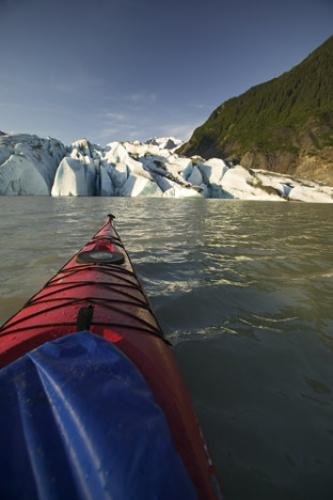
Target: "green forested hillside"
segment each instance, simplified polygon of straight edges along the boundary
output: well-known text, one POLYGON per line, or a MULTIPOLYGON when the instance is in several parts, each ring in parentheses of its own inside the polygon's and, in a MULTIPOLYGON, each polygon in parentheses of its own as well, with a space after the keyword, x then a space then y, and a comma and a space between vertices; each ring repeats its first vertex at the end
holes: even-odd
POLYGON ((241 96, 230 99, 217 108, 205 123, 195 131, 189 142, 182 146, 181 153, 187 155, 199 154, 204 157, 218 156, 241 162, 246 167, 266 168, 277 171, 293 173, 305 177, 333 183, 333 37, 330 37, 326 42, 307 57, 303 62, 279 77, 250 89, 241 96))

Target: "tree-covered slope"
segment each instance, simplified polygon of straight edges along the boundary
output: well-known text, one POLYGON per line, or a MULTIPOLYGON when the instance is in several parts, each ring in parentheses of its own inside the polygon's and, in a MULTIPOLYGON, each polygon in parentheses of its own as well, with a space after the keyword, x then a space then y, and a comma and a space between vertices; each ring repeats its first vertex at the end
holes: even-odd
POLYGON ((182 146, 180 152, 188 156, 198 154, 204 157, 218 156, 241 162, 245 167, 264 168, 285 173, 295 173, 301 177, 316 179, 333 184, 333 37, 330 37, 326 42, 312 53, 301 63, 288 72, 268 82, 253 87, 241 96, 230 99, 217 108, 203 125, 196 129, 189 142, 182 146))

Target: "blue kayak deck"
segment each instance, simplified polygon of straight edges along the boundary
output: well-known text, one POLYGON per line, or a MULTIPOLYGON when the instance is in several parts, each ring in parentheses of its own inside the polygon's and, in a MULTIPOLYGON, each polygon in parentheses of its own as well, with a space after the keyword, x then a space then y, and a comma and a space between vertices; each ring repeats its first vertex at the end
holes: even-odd
POLYGON ((113 344, 89 332, 80 332, 47 342, 6 367, 0 370, 0 399, 1 403, 0 422, 0 498, 9 499, 13 498, 26 499, 36 498, 49 499, 114 499, 118 500, 183 499, 193 499, 197 497, 193 484, 173 443, 164 413, 156 403, 148 385, 135 365, 113 344))

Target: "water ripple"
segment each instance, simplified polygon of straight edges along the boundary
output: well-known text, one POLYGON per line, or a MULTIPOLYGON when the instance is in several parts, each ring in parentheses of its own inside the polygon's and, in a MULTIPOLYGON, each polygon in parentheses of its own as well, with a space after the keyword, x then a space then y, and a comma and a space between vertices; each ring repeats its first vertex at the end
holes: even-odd
POLYGON ((1 285, 0 322, 18 309, 96 230, 108 212, 115 213, 118 229, 167 336, 176 347, 175 351, 190 389, 217 466, 221 471, 226 492, 230 498, 263 500, 319 498, 325 500, 333 498, 332 462, 333 432, 333 205, 283 204, 212 200, 178 200, 90 198, 63 199, 2 197, 0 201, 1 218, 0 275, 1 285))

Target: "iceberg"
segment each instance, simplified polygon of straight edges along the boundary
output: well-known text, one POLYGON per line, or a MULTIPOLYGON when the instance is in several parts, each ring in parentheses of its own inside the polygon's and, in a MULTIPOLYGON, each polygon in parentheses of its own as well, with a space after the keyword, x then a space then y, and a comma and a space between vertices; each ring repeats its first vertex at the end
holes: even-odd
POLYGON ((193 185, 200 186, 202 183, 203 185, 203 178, 201 172, 197 166, 194 166, 191 173, 187 179, 187 183, 188 182, 193 185))
POLYGON ((193 197, 197 198, 198 197, 202 197, 200 193, 196 190, 192 188, 187 188, 180 186, 175 183, 174 183, 173 187, 172 187, 163 193, 164 197, 183 198, 193 197))
POLYGON ((198 166, 206 184, 216 184, 216 185, 220 184, 223 177, 225 173, 229 170, 225 162, 221 159, 215 158, 211 158, 203 163, 199 163, 198 166))
POLYGON ((154 173, 152 174, 155 181, 161 190, 164 192, 170 189, 174 186, 174 184, 171 180, 166 177, 162 175, 156 174, 158 173, 154 173))
POLYGON ((283 201, 283 199, 273 187, 270 189, 261 185, 249 171, 240 165, 235 165, 237 166, 228 169, 223 176, 220 184, 224 192, 231 197, 239 199, 248 200, 254 199, 261 200, 266 200, 283 201))
POLYGON ((49 187, 45 179, 30 159, 17 155, 12 155, 0 166, 0 195, 49 195, 50 193, 49 187))
POLYGON ((123 186, 119 192, 119 196, 132 197, 143 196, 156 197, 161 196, 162 192, 158 185, 154 182, 144 177, 139 176, 132 174, 130 174, 126 182, 123 186))
POLYGON ((288 199, 292 201, 296 201, 318 203, 333 203, 333 188, 322 186, 315 187, 302 185, 298 185, 291 189, 288 195, 288 199))
POLYGON ((129 174, 129 172, 126 163, 122 162, 120 162, 111 166, 114 168, 110 168, 109 173, 110 171, 110 176, 115 187, 115 188, 119 190, 126 182, 128 178, 129 174))
POLYGON ((102 165, 104 166, 100 166, 99 173, 99 184, 97 180, 96 185, 96 189, 99 195, 102 196, 113 196, 115 192, 115 190, 112 181, 112 170, 110 166, 108 165, 102 165))
POLYGON ((61 160, 66 155, 66 147, 59 141, 51 138, 43 139, 35 135, 23 134, 8 134, 0 136, 0 194, 5 195, 50 195, 51 190, 56 170, 61 160))
POLYGON ((51 192, 52 196, 91 196, 96 194, 96 173, 93 166, 89 164, 83 164, 80 160, 69 157, 65 157, 61 162, 57 170, 53 186, 51 192))

